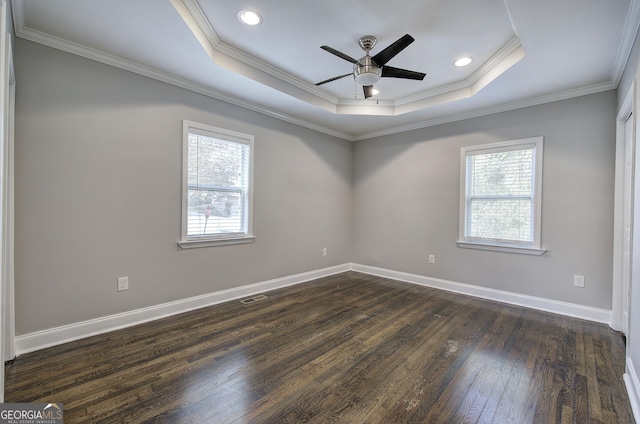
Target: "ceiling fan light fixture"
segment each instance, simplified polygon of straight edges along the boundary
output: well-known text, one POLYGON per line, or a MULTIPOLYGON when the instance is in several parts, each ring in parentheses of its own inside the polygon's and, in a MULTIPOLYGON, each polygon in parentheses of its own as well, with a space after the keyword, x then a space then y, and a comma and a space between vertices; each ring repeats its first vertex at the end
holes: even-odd
POLYGON ((469 65, 472 61, 472 59, 468 57, 464 57, 457 59, 454 63, 455 66, 459 67, 463 67, 469 65))
POLYGON ((381 68, 376 68, 366 71, 359 67, 354 73, 354 77, 358 85, 367 86, 373 85, 378 82, 381 76, 381 68))
POLYGON ((358 62, 354 64, 354 73, 353 73, 355 80, 358 85, 366 86, 370 86, 378 82, 381 77, 382 73, 382 68, 373 64, 372 60, 370 56, 366 56, 361 58, 358 62))
POLYGON ((258 13, 254 11, 250 10, 242 10, 237 14, 238 18, 242 23, 246 25, 253 26, 259 25, 262 21, 262 16, 258 13))

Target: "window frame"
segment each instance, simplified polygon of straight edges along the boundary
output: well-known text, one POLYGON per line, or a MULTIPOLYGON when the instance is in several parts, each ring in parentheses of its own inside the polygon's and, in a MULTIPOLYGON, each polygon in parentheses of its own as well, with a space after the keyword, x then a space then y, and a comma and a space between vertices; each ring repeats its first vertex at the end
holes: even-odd
POLYGON ((535 255, 542 255, 547 251, 541 247, 542 199, 543 138, 543 136, 462 147, 460 155, 460 178, 459 235, 457 243, 458 247, 535 255), (467 192, 467 157, 474 155, 488 154, 509 151, 523 150, 529 147, 534 149, 533 191, 532 201, 533 205, 532 234, 533 238, 532 242, 516 241, 474 237, 467 236, 469 205, 470 197, 467 192))
MULTIPOLYGON (((182 183, 182 191, 181 238, 178 244, 183 249, 236 244, 251 243, 256 239, 253 233, 253 184, 254 162, 254 136, 187 120, 183 120, 182 183), (246 233, 188 236, 188 198, 189 190, 188 181, 189 137, 190 133, 194 133, 208 137, 219 139, 249 146, 249 156, 247 184, 246 209, 246 233)), ((232 188, 224 189, 230 191, 237 191, 232 188)))

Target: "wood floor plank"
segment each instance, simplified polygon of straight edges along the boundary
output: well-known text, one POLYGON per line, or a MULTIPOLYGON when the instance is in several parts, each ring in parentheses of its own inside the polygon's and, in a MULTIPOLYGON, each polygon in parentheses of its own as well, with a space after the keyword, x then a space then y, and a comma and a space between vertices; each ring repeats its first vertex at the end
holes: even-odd
POLYGON ((491 422, 497 423, 520 422, 528 422, 519 419, 520 415, 529 416, 530 402, 537 400, 539 387, 535 385, 532 376, 541 351, 542 339, 549 336, 547 332, 543 335, 538 334, 539 322, 528 318, 523 312, 511 336, 515 340, 508 354, 508 361, 512 366, 502 371, 504 389, 493 418, 491 422), (518 403, 518 409, 514 407, 518 403))
POLYGON ((596 368, 596 360, 594 350, 593 335, 589 334, 584 335, 585 347, 585 351, 588 352, 587 357, 587 370, 586 374, 587 380, 587 388, 594 388, 588 391, 588 399, 589 413, 591 420, 597 420, 602 423, 604 419, 602 408, 602 403, 600 397, 600 392, 598 389, 598 380, 596 368))
POLYGON ((477 327, 478 319, 477 311, 469 308, 469 314, 462 317, 464 324, 445 329, 442 333, 432 362, 423 363, 417 375, 421 376, 424 381, 424 386, 420 388, 420 397, 416 400, 415 380, 403 380, 406 393, 392 408, 385 418, 386 422, 402 422, 403 419, 415 416, 424 417, 428 421, 434 419, 433 417, 442 415, 442 409, 448 410, 457 405, 461 400, 460 396, 465 395, 460 391, 468 389, 449 384, 457 377, 472 349, 466 350, 464 341, 474 345, 479 336, 477 327), (446 391, 455 395, 455 399, 449 399, 442 393, 446 391))
POLYGON ((587 378, 582 375, 576 375, 575 383, 574 387, 575 395, 575 401, 573 413, 574 415, 574 419, 576 423, 588 423, 590 420, 588 406, 588 389, 587 378))
POLYGON ((468 364, 481 370, 469 389, 465 398, 451 418, 453 422, 474 422, 485 413, 485 421, 490 422, 489 417, 493 415, 499 399, 498 393, 501 397, 504 386, 501 382, 501 373, 505 362, 507 349, 513 346, 514 337, 504 337, 509 333, 514 334, 513 330, 518 322, 508 310, 502 312, 493 322, 481 341, 476 347, 474 354, 478 356, 475 361, 468 364), (498 392, 493 392, 494 386, 498 386, 498 392), (499 342, 504 339, 504 343, 499 342))
POLYGON ((622 336, 604 325, 465 296, 355 272, 348 272, 269 292, 266 299, 248 306, 233 301, 23 355, 5 367, 5 398, 7 402, 64 402, 66 423, 350 423, 386 424, 407 423, 634 423, 623 381, 625 344, 622 336))

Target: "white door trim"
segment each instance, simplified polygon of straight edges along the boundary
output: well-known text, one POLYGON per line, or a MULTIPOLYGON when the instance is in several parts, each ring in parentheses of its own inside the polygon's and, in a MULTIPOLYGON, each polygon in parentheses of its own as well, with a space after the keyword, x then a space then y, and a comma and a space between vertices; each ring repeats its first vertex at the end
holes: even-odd
MULTIPOLYGON (((625 185, 625 154, 626 124, 628 119, 632 119, 632 136, 633 144, 630 154, 633 159, 635 147, 637 114, 635 110, 636 88, 636 81, 634 80, 617 115, 616 126, 615 180, 614 193, 614 233, 612 299, 612 321, 610 325, 613 329, 627 334, 629 323, 627 318, 629 310, 624 311, 624 305, 629 305, 624 296, 628 296, 628 287, 624 280, 625 271, 631 280, 630 272, 632 268, 632 262, 628 264, 629 269, 625 270, 624 250, 625 236, 625 196, 632 196, 626 200, 633 205, 633 186, 625 185)), ((630 176, 633 185, 634 176, 630 176)), ((632 251, 628 254, 632 259, 632 251)), ((632 209, 630 217, 634 215, 632 209)), ((636 169, 634 164, 631 169, 636 169)))
POLYGON ((14 359, 16 355, 15 338, 15 318, 14 243, 15 196, 14 183, 14 145, 15 95, 16 84, 12 50, 11 34, 5 33, 5 63, 7 67, 3 84, 5 89, 4 108, 4 137, 5 141, 4 150, 4 175, 5 181, 4 188, 3 233, 4 237, 3 244, 3 277, 5 285, 4 292, 4 350, 2 354, 5 361, 14 359))

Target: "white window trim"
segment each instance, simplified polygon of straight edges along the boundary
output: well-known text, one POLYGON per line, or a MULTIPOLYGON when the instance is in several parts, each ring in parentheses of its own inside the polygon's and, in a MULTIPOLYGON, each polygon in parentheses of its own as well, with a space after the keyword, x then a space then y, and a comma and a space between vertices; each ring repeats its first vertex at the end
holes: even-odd
POLYGON ((467 248, 533 255, 543 255, 546 251, 541 246, 542 177, 543 143, 543 136, 465 147, 461 148, 460 164, 461 170, 459 220, 459 237, 456 245, 462 248, 467 248), (485 153, 493 153, 530 145, 535 147, 534 205, 533 242, 529 244, 508 242, 499 240, 477 239, 466 236, 467 214, 466 183, 466 159, 469 152, 481 151, 485 153))
POLYGON ((255 240, 255 235, 253 235, 253 182, 254 160, 254 136, 187 120, 183 120, 183 141, 182 164, 182 205, 181 228, 181 239, 177 245, 183 249, 216 246, 250 243, 255 240), (247 220, 247 233, 239 235, 237 234, 208 236, 201 236, 188 238, 187 234, 188 206, 188 158, 189 134, 190 130, 215 137, 216 135, 220 138, 246 144, 250 147, 248 186, 247 201, 248 201, 247 220))

